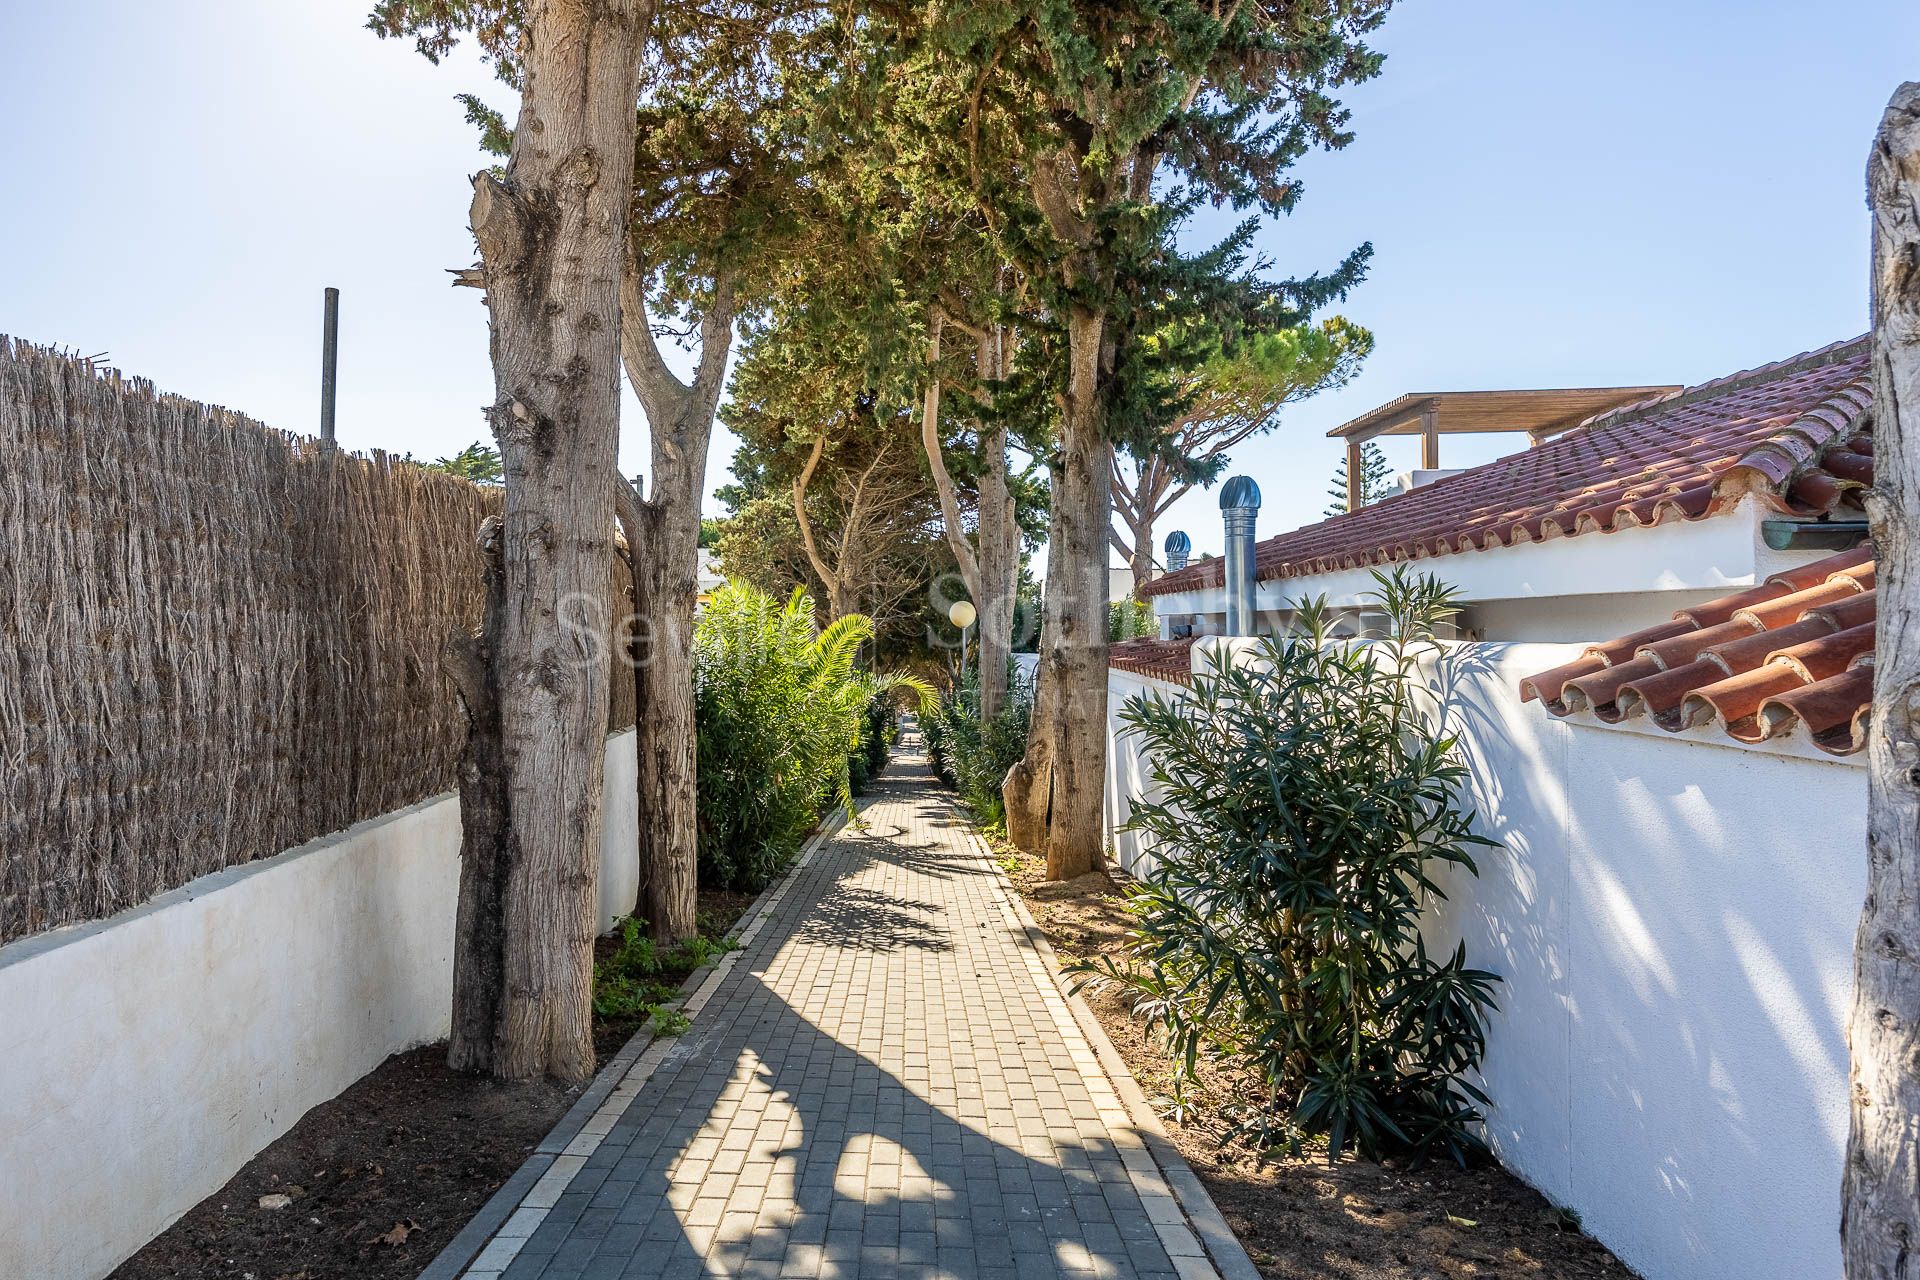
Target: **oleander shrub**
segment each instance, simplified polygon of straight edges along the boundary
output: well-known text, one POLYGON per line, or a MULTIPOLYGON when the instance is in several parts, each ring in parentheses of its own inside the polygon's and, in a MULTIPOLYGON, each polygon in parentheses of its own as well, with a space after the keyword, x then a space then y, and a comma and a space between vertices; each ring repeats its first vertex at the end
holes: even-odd
POLYGON ((1434 877, 1441 866, 1477 874, 1473 853, 1493 843, 1473 833, 1463 793, 1466 775, 1453 738, 1435 729, 1417 665, 1449 609, 1448 592, 1436 579, 1399 572, 1377 576, 1374 602, 1388 621, 1388 638, 1368 643, 1334 640, 1324 602, 1301 611, 1298 634, 1264 641, 1251 665, 1211 665, 1183 697, 1136 696, 1122 708, 1123 731, 1142 738, 1155 798, 1135 800, 1129 828, 1149 837, 1155 865, 1129 897, 1135 921, 1125 952, 1080 970, 1089 981, 1119 983, 1165 1035, 1178 1065, 1182 1102, 1203 1058, 1252 1080, 1229 1107, 1232 1135, 1271 1150, 1323 1135, 1329 1151, 1446 1153, 1461 1161, 1480 1146, 1472 1130, 1486 1096, 1469 1080, 1484 1051, 1483 1016, 1493 1004, 1494 973, 1468 967, 1463 945, 1448 955, 1429 954, 1418 928, 1423 903, 1445 895, 1434 877))
POLYGON ((849 755, 860 747, 873 693, 873 683, 855 668, 858 649, 873 635, 870 621, 862 615, 847 615, 820 629, 810 597, 798 589, 784 603, 747 583, 730 582, 717 590, 696 624, 694 650, 701 883, 711 886, 755 890, 785 869, 830 800, 849 797, 849 755))
POLYGON ((867 687, 867 699, 857 745, 848 757, 850 791, 860 794, 890 761, 893 746, 898 742, 900 703, 910 697, 924 720, 937 704, 935 692, 926 682, 909 674, 895 672, 861 677, 867 687))

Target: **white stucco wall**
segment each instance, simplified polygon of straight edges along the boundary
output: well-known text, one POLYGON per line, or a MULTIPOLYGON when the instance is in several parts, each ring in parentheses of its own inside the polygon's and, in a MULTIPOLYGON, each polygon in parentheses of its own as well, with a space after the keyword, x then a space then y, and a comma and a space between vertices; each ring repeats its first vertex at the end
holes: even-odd
MULTIPOLYGON (((1837 1239, 1840 1178, 1847 1123, 1846 1019, 1854 932, 1865 889, 1865 769, 1790 746, 1778 752, 1556 721, 1516 696, 1519 678, 1570 659, 1575 646, 1535 644, 1454 645, 1433 674, 1469 765, 1480 830, 1504 846, 1480 856, 1480 877, 1452 876, 1427 925, 1434 943, 1466 939, 1469 961, 1504 976, 1484 1067, 1488 1140, 1503 1162, 1555 1201, 1580 1211, 1585 1228, 1650 1280, 1714 1280, 1768 1276, 1836 1280, 1842 1274, 1837 1239)), ((1141 770, 1136 749, 1117 745, 1110 789, 1141 770)))
MULTIPOLYGON (((0 947, 0 1277, 96 1280, 210 1193, 316 1104, 330 1099, 394 1052, 444 1036, 449 1020, 460 826, 458 799, 448 794, 266 859, 213 874, 107 920, 59 930, 0 947)), ((610 738, 601 876, 603 924, 632 907, 636 863, 633 733, 610 738)))

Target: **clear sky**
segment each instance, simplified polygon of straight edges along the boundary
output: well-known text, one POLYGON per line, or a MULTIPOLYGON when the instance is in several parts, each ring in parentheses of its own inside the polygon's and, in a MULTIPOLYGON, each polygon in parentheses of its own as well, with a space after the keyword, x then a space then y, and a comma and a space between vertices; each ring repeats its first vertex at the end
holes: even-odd
MULTIPOLYGON (((1390 55, 1383 77, 1351 94, 1357 141, 1344 152, 1309 159, 1300 210, 1264 234, 1261 247, 1290 273, 1326 268, 1361 240, 1376 245, 1371 278, 1341 309, 1377 332, 1377 353, 1352 387, 1298 406, 1272 436, 1242 448, 1232 464, 1263 486, 1262 535, 1317 519, 1339 451, 1325 430, 1406 390, 1695 382, 1862 332, 1867 322, 1864 154, 1884 104, 1899 80, 1920 77, 1920 6, 1908 1, 1409 0, 1391 15, 1377 42, 1390 55)), ((321 288, 343 289, 339 434, 345 445, 442 456, 485 434, 479 408, 491 395, 482 305, 476 292, 449 288, 445 269, 471 263, 466 176, 484 163, 453 94, 474 89, 504 101, 485 68, 460 54, 439 67, 362 29, 365 5, 345 0, 111 0, 82 5, 0 0, 0 247, 0 332, 95 354, 180 394, 236 407, 280 428, 316 429, 321 288)), ((1186 527, 1202 551, 1221 545, 1216 498, 1196 493, 1161 528, 1186 527)), ((1479 462, 1512 448, 1511 438, 1446 439, 1442 463, 1479 462)), ((629 396, 621 452, 627 472, 643 468, 645 423, 629 396)), ((716 440, 709 482, 724 483, 733 443, 716 440)), ((1414 444, 1392 441, 1391 461, 1412 466, 1414 444)))

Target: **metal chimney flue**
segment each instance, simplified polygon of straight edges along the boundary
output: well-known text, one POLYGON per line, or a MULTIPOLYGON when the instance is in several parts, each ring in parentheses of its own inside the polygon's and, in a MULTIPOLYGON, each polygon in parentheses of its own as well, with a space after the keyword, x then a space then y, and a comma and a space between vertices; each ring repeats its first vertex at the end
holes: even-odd
POLYGON ((1226 635, 1245 636, 1254 634, 1254 550, 1257 515, 1261 504, 1260 490, 1252 478, 1243 475, 1230 478, 1222 489, 1220 501, 1225 527, 1225 573, 1226 635))
POLYGON ((1165 564, 1168 573, 1176 572, 1186 567, 1191 551, 1191 541, 1188 535, 1183 531, 1176 530, 1168 534, 1164 542, 1165 564))

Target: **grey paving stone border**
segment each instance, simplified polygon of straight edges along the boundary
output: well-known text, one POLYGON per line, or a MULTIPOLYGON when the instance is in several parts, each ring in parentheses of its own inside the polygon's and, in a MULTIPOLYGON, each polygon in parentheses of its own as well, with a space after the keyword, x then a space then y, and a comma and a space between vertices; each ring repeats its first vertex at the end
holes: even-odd
MULTIPOLYGON (((457 1280, 489 1246, 569 1148, 581 1140, 582 1133, 616 1089, 631 1082, 635 1092, 651 1073, 652 1063, 636 1076, 636 1066, 659 1039, 643 1027, 609 1060, 523 1164, 419 1275, 418 1280, 457 1280)), ((831 816, 805 845, 791 867, 763 891, 727 936, 742 946, 754 936, 820 847, 840 833, 847 820, 842 810, 831 816)), ((697 1014, 739 950, 720 955, 687 976, 681 984, 678 1005, 690 1018, 697 1014)), ((573 1154, 568 1162, 584 1159, 582 1155, 573 1154)))

